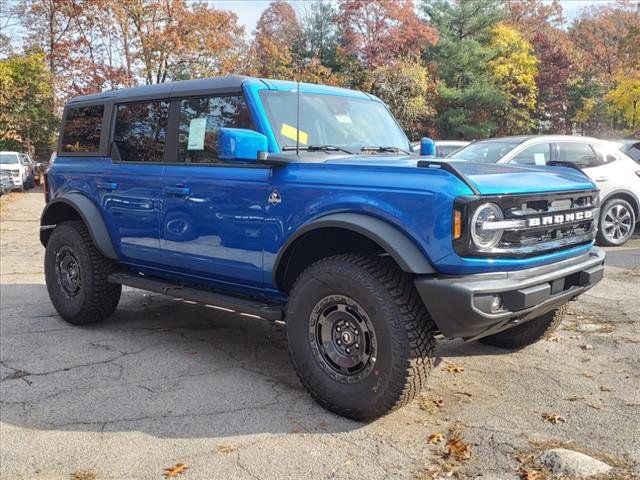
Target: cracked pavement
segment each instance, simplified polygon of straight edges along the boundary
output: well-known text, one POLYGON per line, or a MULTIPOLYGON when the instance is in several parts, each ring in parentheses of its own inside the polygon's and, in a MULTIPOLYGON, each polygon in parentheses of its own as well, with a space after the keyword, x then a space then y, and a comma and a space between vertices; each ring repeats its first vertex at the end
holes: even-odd
POLYGON ((3 196, 0 200, 1 287, 0 292, 0 478, 5 479, 68 479, 76 471, 93 471, 98 479, 162 479, 163 469, 181 462, 189 465, 183 479, 271 479, 432 478, 428 471, 453 469, 457 478, 518 478, 519 458, 551 443, 585 451, 616 465, 615 475, 629 474, 640 462, 640 373, 640 235, 623 248, 610 250, 613 267, 608 265, 603 282, 571 305, 570 312, 555 338, 511 354, 479 343, 442 340, 437 351, 439 362, 420 401, 371 424, 356 423, 327 412, 314 403, 301 386, 289 363, 283 326, 126 288, 116 315, 101 324, 84 327, 69 326, 58 317, 48 299, 42 271, 43 251, 38 239, 38 221, 44 201, 41 192, 3 196), (431 433, 446 432, 457 421, 467 442, 471 444, 471 459, 461 464, 443 457, 443 445, 429 445, 427 439, 431 433), (541 418, 544 412, 563 416, 567 423, 551 424, 541 418), (449 373, 442 368, 448 365, 463 365, 463 373, 449 373), (443 406, 434 407, 434 400, 443 400, 443 406))

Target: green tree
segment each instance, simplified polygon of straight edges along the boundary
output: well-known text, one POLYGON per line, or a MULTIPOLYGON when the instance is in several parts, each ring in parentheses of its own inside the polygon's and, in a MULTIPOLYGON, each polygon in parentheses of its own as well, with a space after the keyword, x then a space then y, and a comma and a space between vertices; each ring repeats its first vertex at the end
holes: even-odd
POLYGON ((0 61, 0 150, 13 149, 32 152, 47 147, 51 143, 53 132, 57 125, 57 119, 53 114, 53 92, 52 81, 44 54, 40 53, 36 53, 28 55, 16 55, 0 61))
POLYGON ((507 101, 500 115, 497 135, 512 135, 529 133, 535 124, 532 115, 536 107, 537 92, 536 77, 538 72, 537 65, 538 61, 534 55, 532 45, 514 28, 501 24, 494 27, 491 31, 490 46, 500 53, 489 62, 489 67, 498 87, 505 97, 507 101))
POLYGON ((481 138, 493 135, 498 127, 497 117, 507 104, 507 99, 495 83, 493 75, 489 68, 489 63, 496 55, 495 49, 490 45, 491 30, 502 18, 501 3, 497 0, 422 0, 421 7, 425 19, 436 27, 440 36, 437 44, 426 49, 424 56, 427 61, 434 64, 438 80, 437 126, 440 138, 481 138))

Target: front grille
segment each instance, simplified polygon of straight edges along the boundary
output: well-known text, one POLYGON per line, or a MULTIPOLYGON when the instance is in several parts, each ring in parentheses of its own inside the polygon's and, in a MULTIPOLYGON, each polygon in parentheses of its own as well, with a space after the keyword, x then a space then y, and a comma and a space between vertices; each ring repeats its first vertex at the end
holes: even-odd
MULTIPOLYGON (((599 213, 598 192, 594 190, 583 191, 527 195, 510 195, 490 197, 476 197, 471 201, 463 202, 462 208, 467 212, 466 218, 469 219, 476 207, 482 203, 491 202, 500 206, 503 212, 505 225, 501 239, 497 245, 488 251, 474 250, 474 244, 467 235, 455 247, 459 254, 471 254, 475 256, 506 257, 523 258, 566 249, 592 242, 595 237, 599 213)), ((468 230, 474 226, 467 224, 468 230)))

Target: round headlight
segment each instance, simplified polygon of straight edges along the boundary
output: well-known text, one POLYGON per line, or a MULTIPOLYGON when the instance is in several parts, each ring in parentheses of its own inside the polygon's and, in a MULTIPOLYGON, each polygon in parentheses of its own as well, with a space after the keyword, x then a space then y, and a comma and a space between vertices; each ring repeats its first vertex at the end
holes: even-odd
POLYGON ((471 227, 471 236, 476 246, 482 250, 489 250, 498 244, 503 234, 503 230, 496 230, 483 228, 484 223, 502 220, 503 216, 501 209, 496 204, 490 203, 486 203, 479 206, 476 210, 472 218, 471 227))

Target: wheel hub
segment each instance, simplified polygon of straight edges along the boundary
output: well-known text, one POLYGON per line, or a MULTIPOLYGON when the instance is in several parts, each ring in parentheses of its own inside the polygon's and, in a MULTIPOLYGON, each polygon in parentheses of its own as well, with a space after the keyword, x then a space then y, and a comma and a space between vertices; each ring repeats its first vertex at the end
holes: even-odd
POLYGON ((316 360, 325 371, 336 380, 345 383, 352 383, 366 377, 372 369, 376 359, 377 342, 372 322, 362 307, 348 297, 341 295, 333 295, 324 298, 317 303, 312 312, 309 329, 312 351, 316 360))
POLYGON ((603 221, 603 226, 605 234, 608 240, 616 243, 620 242, 628 236, 632 230, 631 219, 631 214, 625 206, 618 204, 616 204, 606 211, 603 221))
POLYGON ((66 294, 71 297, 76 296, 80 290, 81 284, 81 278, 80 267, 73 251, 68 247, 63 247, 57 252, 55 266, 58 283, 66 294))

